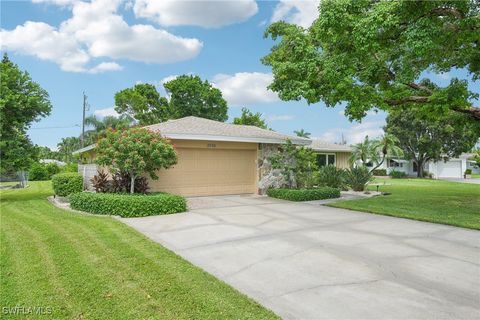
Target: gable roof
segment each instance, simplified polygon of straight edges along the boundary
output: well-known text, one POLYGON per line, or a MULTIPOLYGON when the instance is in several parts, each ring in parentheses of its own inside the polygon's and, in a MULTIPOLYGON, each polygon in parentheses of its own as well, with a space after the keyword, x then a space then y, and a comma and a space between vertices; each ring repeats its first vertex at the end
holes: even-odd
POLYGON ((330 143, 316 139, 312 139, 312 140, 311 144, 306 147, 310 148, 315 151, 321 151, 340 152, 351 152, 351 148, 349 145, 345 145, 330 143))
POLYGON ((307 145, 311 142, 309 139, 282 134, 277 132, 248 125, 239 125, 211 120, 192 116, 182 118, 168 121, 157 124, 146 126, 145 128, 158 132, 162 135, 170 139, 189 140, 202 140, 223 141, 242 142, 265 143, 282 144, 289 140, 298 145, 307 145))
MULTIPOLYGON (((184 140, 202 140, 219 141, 242 142, 260 143, 283 144, 288 140, 297 145, 307 145, 311 143, 311 140, 304 138, 282 134, 269 130, 247 125, 239 125, 221 122, 192 116, 171 120, 156 124, 143 127, 156 132, 169 139, 184 140)), ((73 152, 75 154, 86 152, 95 148, 95 143, 73 152)))

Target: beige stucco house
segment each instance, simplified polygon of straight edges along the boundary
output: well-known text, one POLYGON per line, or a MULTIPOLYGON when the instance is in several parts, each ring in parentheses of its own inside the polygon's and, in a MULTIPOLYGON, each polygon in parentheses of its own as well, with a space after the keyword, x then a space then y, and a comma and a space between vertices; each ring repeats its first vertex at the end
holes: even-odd
POLYGON ((312 143, 306 147, 313 149, 317 154, 317 163, 320 167, 326 165, 334 165, 338 168, 345 169, 350 167, 349 163, 349 159, 351 155, 351 146, 344 144, 337 144, 329 143, 316 139, 312 139, 312 143))
MULTIPOLYGON (((230 124, 196 117, 187 117, 144 127, 159 133, 174 145, 178 155, 178 162, 173 168, 158 170, 159 180, 149 180, 150 191, 163 191, 188 196, 223 195, 228 194, 261 193, 268 187, 272 170, 268 158, 278 150, 279 146, 289 140, 296 145, 307 146, 311 144, 311 140, 299 137, 291 136, 252 126, 230 124)), ((79 172, 84 175, 86 183, 98 171, 94 164, 95 156, 95 144, 74 152, 80 155, 84 165, 79 166, 79 172)), ((326 155, 335 154, 335 164, 344 167, 344 150, 334 151, 325 149, 326 155)), ((323 154, 322 150, 313 149, 319 152, 323 154)))

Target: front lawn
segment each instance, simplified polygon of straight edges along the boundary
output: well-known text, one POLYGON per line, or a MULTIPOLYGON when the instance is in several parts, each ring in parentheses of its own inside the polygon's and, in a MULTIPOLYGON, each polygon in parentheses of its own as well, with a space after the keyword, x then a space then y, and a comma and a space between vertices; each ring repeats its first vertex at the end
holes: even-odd
MULTIPOLYGON (((274 314, 239 292, 113 218, 78 214, 53 207, 45 198, 52 193, 49 182, 30 182, 31 186, 27 189, 1 190, 0 231, 0 303, 4 317, 6 310, 25 312, 29 307, 31 312, 42 312, 50 315, 44 318, 67 319, 271 319, 277 318, 274 314)), ((31 318, 42 318, 32 313, 31 318)))
MULTIPOLYGON (((476 229, 480 229, 480 185, 442 181, 438 180, 416 179, 379 179, 374 182, 392 184, 389 186, 381 186, 379 191, 392 193, 387 196, 380 196, 366 199, 336 202, 328 205, 335 207, 343 208, 379 214, 399 217, 476 229)), ((371 186, 369 190, 376 190, 376 187, 371 186)))

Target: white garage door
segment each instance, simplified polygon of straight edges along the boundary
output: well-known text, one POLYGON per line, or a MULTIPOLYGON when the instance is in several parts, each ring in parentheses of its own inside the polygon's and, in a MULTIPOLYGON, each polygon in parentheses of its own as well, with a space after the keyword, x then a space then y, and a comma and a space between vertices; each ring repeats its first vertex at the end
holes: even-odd
POLYGON ((438 175, 439 178, 462 178, 461 161, 451 161, 453 160, 445 162, 441 161, 437 163, 438 175))

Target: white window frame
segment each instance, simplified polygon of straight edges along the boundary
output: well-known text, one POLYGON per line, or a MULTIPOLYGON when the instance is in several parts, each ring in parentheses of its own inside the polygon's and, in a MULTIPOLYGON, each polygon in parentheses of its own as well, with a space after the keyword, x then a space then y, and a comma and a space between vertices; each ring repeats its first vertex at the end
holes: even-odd
MULTIPOLYGON (((328 157, 329 155, 333 155, 334 157, 334 162, 333 164, 336 168, 336 153, 328 153, 318 152, 317 155, 326 155, 326 159, 325 157, 326 162, 325 162, 324 166, 329 165, 328 161, 328 157)), ((318 162, 318 157, 317 160, 318 162)))

